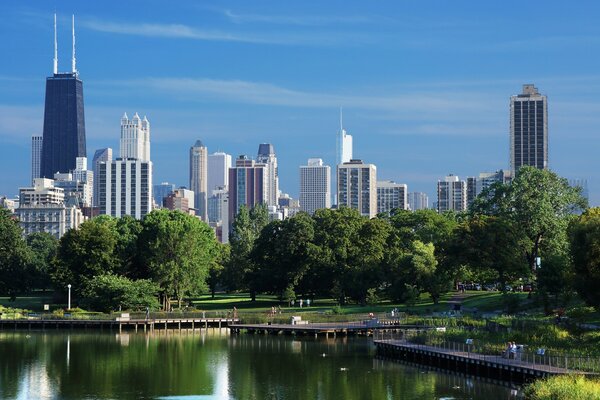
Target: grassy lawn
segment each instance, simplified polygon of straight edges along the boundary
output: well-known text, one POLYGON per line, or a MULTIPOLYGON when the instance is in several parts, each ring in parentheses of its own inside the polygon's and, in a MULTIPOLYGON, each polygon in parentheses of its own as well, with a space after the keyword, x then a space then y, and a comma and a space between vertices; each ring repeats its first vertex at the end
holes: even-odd
POLYGON ((53 309, 60 308, 61 305, 52 304, 53 300, 51 292, 46 292, 36 296, 17 297, 15 301, 11 301, 9 297, 0 297, 0 305, 5 307, 14 308, 25 309, 35 311, 43 311, 43 304, 50 304, 51 311, 53 309))

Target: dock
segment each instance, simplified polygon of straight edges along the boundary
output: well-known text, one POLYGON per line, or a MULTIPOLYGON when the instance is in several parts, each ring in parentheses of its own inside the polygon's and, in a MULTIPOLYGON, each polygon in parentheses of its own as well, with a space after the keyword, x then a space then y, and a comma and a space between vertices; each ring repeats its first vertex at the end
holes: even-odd
POLYGON ((498 355, 483 354, 469 351, 469 346, 460 344, 441 346, 433 346, 414 343, 401 339, 375 339, 374 344, 377 349, 377 354, 380 358, 399 360, 453 371, 486 378, 517 383, 529 382, 535 379, 564 374, 574 374, 597 375, 598 359, 587 357, 547 356, 531 354, 523 355, 518 359, 508 359, 498 355))
POLYGON ((89 329, 106 330, 120 332, 125 331, 137 331, 150 332, 156 330, 174 330, 220 328, 225 328, 240 321, 236 318, 185 318, 139 318, 131 319, 123 318, 101 319, 56 319, 34 318, 4 319, 0 319, 0 330, 38 330, 61 329, 89 329))
POLYGON ((274 324, 270 323, 252 324, 230 324, 229 327, 232 333, 240 333, 244 331, 251 334, 262 333, 262 334, 287 335, 318 336, 331 337, 355 335, 371 336, 374 330, 399 331, 404 331, 414 329, 418 329, 423 330, 423 327, 403 324, 398 320, 384 321, 370 321, 366 321, 331 323, 311 323, 289 324, 274 324))

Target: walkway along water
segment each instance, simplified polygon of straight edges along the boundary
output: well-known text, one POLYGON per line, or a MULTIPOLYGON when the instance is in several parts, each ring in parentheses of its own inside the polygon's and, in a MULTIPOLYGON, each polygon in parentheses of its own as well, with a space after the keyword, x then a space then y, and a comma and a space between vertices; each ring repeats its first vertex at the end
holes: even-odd
POLYGON ((520 383, 528 382, 534 379, 563 374, 575 374, 596 375, 600 370, 600 357, 590 357, 538 354, 527 352, 522 352, 514 359, 505 358, 499 354, 487 354, 480 352, 479 348, 471 342, 466 343, 444 342, 433 344, 423 344, 411 339, 411 335, 414 331, 395 332, 375 331, 373 338, 377 351, 378 356, 383 358, 401 360, 442 368, 458 372, 494 379, 520 383))

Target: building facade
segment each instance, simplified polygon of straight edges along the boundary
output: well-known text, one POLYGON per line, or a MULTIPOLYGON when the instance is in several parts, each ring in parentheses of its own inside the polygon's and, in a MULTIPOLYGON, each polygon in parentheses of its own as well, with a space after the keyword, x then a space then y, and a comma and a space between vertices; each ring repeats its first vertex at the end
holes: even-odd
POLYGON ((95 151, 94 156, 92 160, 92 170, 96 179, 94 180, 93 199, 93 203, 94 207, 98 207, 99 180, 97 179, 99 175, 99 166, 101 162, 111 162, 113 159, 113 152, 112 148, 103 148, 95 151))
POLYGON ((257 164, 246 156, 242 155, 236 159, 236 166, 229 170, 229 197, 228 202, 229 206, 228 219, 231 225, 241 206, 245 206, 251 208, 259 204, 266 204, 267 200, 266 196, 267 176, 265 164, 257 164))
POLYGON ((344 206, 358 210, 361 215, 372 218, 376 216, 377 210, 377 189, 376 166, 372 164, 366 164, 359 160, 350 160, 349 162, 341 164, 337 166, 337 189, 338 207, 344 206))
POLYGON ((408 209, 407 186, 406 184, 401 184, 391 181, 377 181, 377 213, 388 213, 395 209, 401 209, 405 210, 408 209))
POLYGON ((145 116, 142 121, 136 113, 131 121, 125 114, 121 120, 121 130, 120 157, 113 161, 99 162, 99 193, 98 193, 100 213, 117 217, 128 215, 140 219, 153 210, 152 181, 153 166, 150 157, 150 124, 145 116), (134 158, 134 154, 141 158, 134 158))
POLYGON ((25 237, 33 233, 43 232, 48 233, 58 239, 64 235, 70 229, 77 229, 85 219, 80 209, 73 205, 66 205, 63 189, 55 187, 52 179, 35 178, 33 187, 25 188, 20 188, 20 198, 19 207, 14 211, 23 230, 23 234, 25 237))
POLYGON ((316 210, 324 208, 331 208, 331 170, 330 166, 324 165, 322 159, 316 158, 310 158, 305 166, 300 166, 300 209, 312 215, 316 210))
POLYGON ((31 165, 31 181, 33 186, 34 179, 39 178, 41 173, 41 163, 43 140, 43 136, 32 136, 32 142, 31 165))
POLYGON ((437 188, 437 209, 440 214, 447 211, 452 211, 461 212, 467 210, 467 186, 465 181, 459 179, 459 177, 451 174, 447 176, 442 180, 438 181, 437 188))
POLYGON ((510 103, 510 158, 512 175, 515 176, 516 171, 523 165, 527 165, 542 169, 548 168, 548 123, 547 98, 545 95, 541 95, 533 84, 523 85, 523 93, 518 95, 511 96, 510 103))
POLYGON ((178 210, 191 215, 195 215, 195 211, 193 207, 194 203, 195 193, 189 189, 183 188, 175 189, 175 190, 164 198, 162 206, 170 210, 178 210))
POLYGON ((229 170, 232 166, 232 159, 231 155, 221 152, 216 152, 208 155, 208 172, 207 187, 208 193, 212 193, 212 191, 221 188, 227 189, 228 186, 229 170))
POLYGON ((265 166, 266 180, 267 181, 266 188, 266 203, 270 206, 277 206, 277 201, 279 194, 279 184, 278 171, 277 158, 274 151, 274 146, 268 143, 264 143, 259 145, 256 164, 261 164, 265 166))
POLYGON ((208 221, 207 213, 208 175, 208 154, 207 147, 203 145, 202 141, 197 140, 194 145, 190 148, 189 155, 189 179, 190 189, 195 193, 195 202, 194 207, 196 210, 196 214, 204 221, 208 221))
POLYGON ((175 189, 175 185, 167 182, 161 182, 163 183, 153 185, 153 197, 155 205, 159 207, 163 207, 163 202, 166 197, 173 193, 175 189))
POLYGON ((422 192, 412 192, 408 194, 408 199, 409 209, 413 211, 421 210, 429 208, 429 200, 427 194, 422 192))

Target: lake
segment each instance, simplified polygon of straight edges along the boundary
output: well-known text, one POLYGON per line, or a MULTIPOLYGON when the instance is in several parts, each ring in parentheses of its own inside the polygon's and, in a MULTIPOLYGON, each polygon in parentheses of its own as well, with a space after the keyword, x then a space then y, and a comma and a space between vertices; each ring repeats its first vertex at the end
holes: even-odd
POLYGON ((56 331, 38 332, 0 332, 0 399, 234 399, 410 399, 426 400, 441 399, 466 399, 503 400, 519 398, 516 390, 484 381, 375 358, 375 350, 368 338, 319 339, 256 335, 229 335, 225 329, 193 332, 113 333, 56 331))

